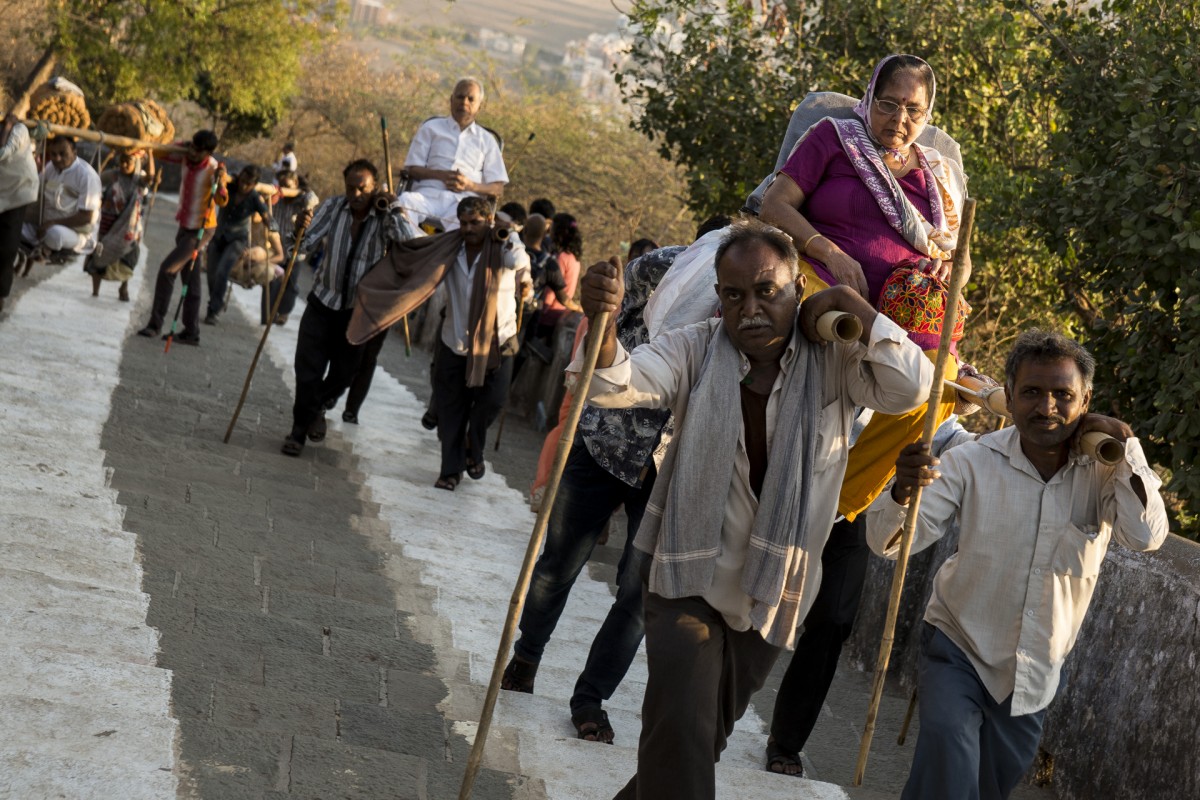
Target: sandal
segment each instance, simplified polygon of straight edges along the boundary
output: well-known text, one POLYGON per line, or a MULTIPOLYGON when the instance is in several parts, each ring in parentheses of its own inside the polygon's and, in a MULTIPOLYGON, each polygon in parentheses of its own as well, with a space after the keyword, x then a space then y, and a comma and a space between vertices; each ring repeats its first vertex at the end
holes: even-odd
POLYGON ((538 664, 526 661, 514 655, 505 669, 502 677, 501 688, 505 690, 533 694, 534 685, 538 664))
POLYGON ((288 456, 296 457, 300 455, 304 448, 304 442, 289 435, 285 438, 281 447, 281 453, 288 456))
POLYGON ((804 778, 804 769, 799 752, 787 752, 772 739, 768 739, 766 753, 767 757, 766 770, 771 773, 793 777, 804 778), (792 767, 796 771, 788 771, 792 767))
POLYGON ((486 473, 486 466, 482 461, 477 463, 470 459, 467 459, 467 474, 474 480, 480 480, 486 473))
POLYGON ((314 419, 307 431, 307 439, 314 442, 321 442, 326 438, 327 432, 327 422, 323 410, 319 416, 314 419))
POLYGON ((435 482, 433 487, 449 491, 454 491, 461 480, 461 474, 453 475, 440 476, 435 482))
POLYGON ((585 741, 601 742, 612 745, 614 737, 614 732, 609 722, 607 714, 603 709, 597 706, 583 708, 572 714, 571 720, 577 732, 578 738, 585 741))

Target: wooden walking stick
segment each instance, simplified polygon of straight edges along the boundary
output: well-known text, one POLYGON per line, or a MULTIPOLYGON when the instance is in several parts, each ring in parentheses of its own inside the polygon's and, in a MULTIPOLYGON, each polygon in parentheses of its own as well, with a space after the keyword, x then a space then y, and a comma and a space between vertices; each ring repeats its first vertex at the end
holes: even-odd
MULTIPOLYGON (((393 180, 393 173, 390 155, 390 140, 385 116, 381 115, 380 118, 385 170, 388 191, 398 195, 393 180)), ((406 357, 411 357, 412 353, 410 332, 408 315, 406 313, 403 318, 403 328, 406 357)))
MULTIPOLYGON (((509 608, 474 741, 460 789, 459 800, 469 800, 475 778, 481 762, 503 674, 531 578, 534 565, 542 544, 559 485, 571 447, 608 323, 609 312, 599 312, 591 321, 586 341, 584 362, 573 401, 569 410, 546 487, 544 498, 531 534, 521 569, 509 604, 509 608)), ((615 256, 613 260, 620 271, 619 260, 615 256)))
POLYGON ((250 365, 239 399, 224 437, 223 442, 228 443, 247 396, 257 364, 271 330, 274 326, 276 316, 295 264, 298 253, 310 220, 306 220, 302 226, 297 230, 293 240, 292 252, 280 284, 281 288, 272 306, 268 321, 250 365))
MULTIPOLYGON (((921 487, 917 486, 912 495, 907 511, 892 583, 888 608, 873 680, 872 696, 861 741, 853 785, 858 787, 862 784, 892 648, 907 565, 915 532, 921 497, 921 487)), ((920 442, 930 446, 937 424, 937 411, 941 401, 951 338, 957 314, 957 304, 967 277, 965 267, 969 252, 969 244, 974 222, 975 200, 967 199, 964 203, 957 245, 954 255, 933 379, 924 419, 924 430, 920 442)))

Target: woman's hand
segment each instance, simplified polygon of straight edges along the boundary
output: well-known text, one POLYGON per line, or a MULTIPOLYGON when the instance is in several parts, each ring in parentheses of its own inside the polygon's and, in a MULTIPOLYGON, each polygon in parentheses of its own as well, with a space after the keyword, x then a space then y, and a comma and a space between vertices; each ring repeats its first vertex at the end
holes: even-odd
POLYGON ((820 261, 833 276, 837 280, 838 284, 847 286, 854 290, 865 299, 869 301, 869 288, 861 264, 824 237, 813 241, 808 252, 815 259, 820 261))
POLYGON ((949 280, 951 269, 951 263, 940 259, 931 259, 923 258, 917 261, 917 269, 943 283, 949 280))

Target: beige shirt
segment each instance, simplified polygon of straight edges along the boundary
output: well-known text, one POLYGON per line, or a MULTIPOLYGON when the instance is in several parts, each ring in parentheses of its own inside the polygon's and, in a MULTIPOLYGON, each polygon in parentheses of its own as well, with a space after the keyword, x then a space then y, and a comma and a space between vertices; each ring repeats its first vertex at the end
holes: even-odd
MULTIPOLYGON (((837 499, 846 464, 849 432, 856 406, 865 406, 888 413, 905 413, 925 399, 934 366, 908 338, 904 331, 884 315, 878 315, 871 331, 868 346, 831 344, 832 356, 827 362, 813 478, 809 512, 813 531, 822 530, 821 540, 810 542, 807 576, 802 588, 801 615, 810 607, 820 583, 820 553, 836 512, 837 499)), ((720 318, 681 329, 689 335, 660 337, 627 353, 618 343, 618 353, 611 367, 596 370, 589 388, 589 402, 600 407, 672 408, 676 415, 676 431, 682 428, 680 405, 685 409, 695 353, 702 352, 720 318)), ((728 494, 712 585, 702 596, 736 630, 748 630, 752 600, 741 588, 742 571, 758 505, 749 481, 749 465, 743 429, 739 434, 734 470, 729 487, 713 487, 728 494)), ((781 370, 769 396, 766 413, 768 459, 775 431, 782 386, 797 354, 793 342, 781 359, 781 370)), ((741 354, 741 376, 748 374, 750 362, 741 354)), ((702 469, 704 465, 678 464, 676 469, 702 469)), ((740 402, 736 393, 728 402, 740 402)), ((577 362, 568 370, 579 371, 577 362)))
MULTIPOLYGON (((459 355, 468 355, 470 351, 469 317, 471 293, 474 282, 473 273, 474 265, 468 265, 465 247, 460 247, 456 260, 448 269, 444 282, 447 299, 447 314, 442 326, 441 339, 446 346, 459 355)), ((514 232, 502 249, 497 302, 496 326, 498 342, 502 345, 517 334, 516 286, 530 283, 528 254, 514 232)))
MULTIPOLYGON (((1106 550, 1112 539, 1135 551, 1158 549, 1168 532, 1159 479, 1146 461, 1137 438, 1126 441, 1126 460, 1109 468, 1084 455, 1072 454, 1068 463, 1046 482, 1023 453, 1017 428, 1008 428, 947 451, 941 458, 941 478, 923 490, 913 551, 923 549, 942 537, 957 520, 960 530, 958 550, 938 571, 924 619, 942 631, 967 655, 992 698, 1001 703, 1011 694, 1013 715, 1027 714, 1047 707, 1056 693, 1063 662, 1073 646, 1091 600, 1106 550), (1130 482, 1137 474, 1148 497, 1144 508, 1130 482)), ((868 509, 868 541, 874 552, 895 559, 899 540, 886 547, 902 525, 906 511, 885 490, 868 509)))

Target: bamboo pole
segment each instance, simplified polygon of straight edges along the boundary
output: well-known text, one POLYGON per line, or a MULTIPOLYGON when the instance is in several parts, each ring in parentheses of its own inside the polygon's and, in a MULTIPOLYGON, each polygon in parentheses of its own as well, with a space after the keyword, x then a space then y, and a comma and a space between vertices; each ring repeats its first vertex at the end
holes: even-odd
POLYGON ((245 402, 259 358, 265 346, 266 341, 274 324, 284 292, 284 288, 288 285, 300 247, 307 229, 307 222, 296 231, 291 255, 281 282, 281 289, 272 306, 269 318, 251 363, 237 404, 222 442, 228 444, 233 430, 245 402))
POLYGON ((88 130, 34 120, 23 120, 24 124, 31 128, 35 128, 40 124, 45 125, 49 132, 54 135, 62 135, 115 147, 137 149, 148 149, 160 152, 179 154, 187 154, 187 148, 175 145, 169 145, 96 131, 88 130))
MULTIPOLYGON (((909 503, 893 578, 885 623, 873 679, 873 688, 864 731, 862 736, 853 785, 862 785, 894 640, 896 625, 907 566, 916 527, 921 497, 921 487, 917 485, 909 503)), ((966 263, 969 253, 969 245, 974 223, 975 201, 969 198, 964 203, 956 250, 954 256, 933 380, 924 418, 924 430, 920 442, 930 446, 936 427, 938 406, 941 402, 951 339, 957 313, 958 301, 966 280, 966 263)))
POLYGON ((459 800, 469 800, 475 778, 481 762, 503 674, 531 578, 534 565, 542 544, 557 492, 598 357, 608 323, 609 312, 599 312, 589 322, 583 367, 558 445, 556 456, 546 487, 545 494, 532 532, 518 579, 509 604, 509 608, 475 738, 459 793, 459 800))

